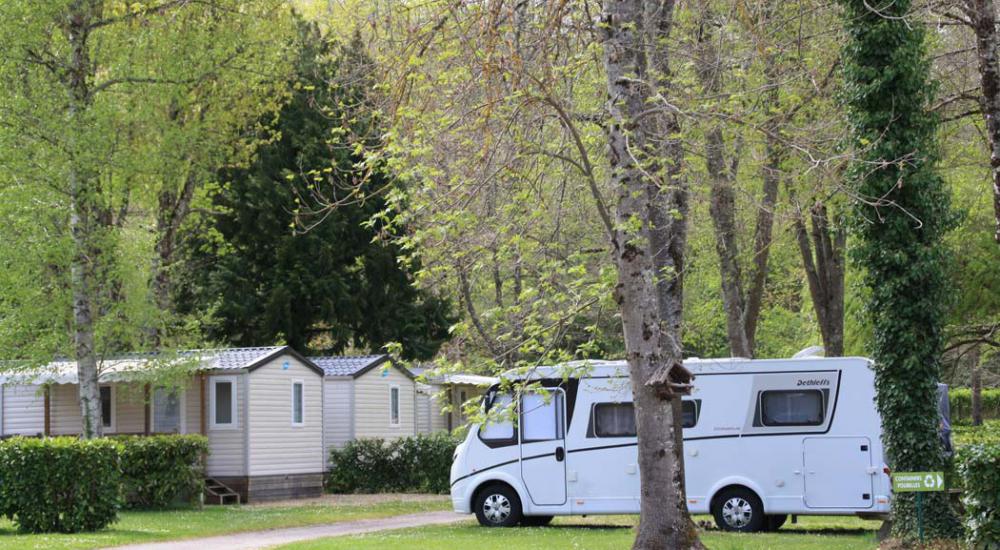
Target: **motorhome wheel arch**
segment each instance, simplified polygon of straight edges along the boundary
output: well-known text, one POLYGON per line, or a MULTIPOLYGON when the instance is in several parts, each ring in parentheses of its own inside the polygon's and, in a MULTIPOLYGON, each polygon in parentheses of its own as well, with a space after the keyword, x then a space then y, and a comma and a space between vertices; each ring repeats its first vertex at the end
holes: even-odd
MULTIPOLYGON (((687 503, 691 513, 712 513, 723 529, 749 531, 778 528, 788 515, 857 515, 875 518, 889 512, 891 483, 884 465, 880 419, 874 404, 874 376, 868 358, 806 358, 775 360, 722 359, 684 361, 696 377, 694 392, 682 400, 687 503)), ((638 513, 640 488, 632 396, 625 362, 593 361, 537 368, 525 373, 504 376, 544 389, 523 391, 518 401, 494 387, 483 399, 494 420, 472 429, 456 451, 451 471, 451 493, 455 512, 476 514, 481 524, 497 526, 546 522, 556 515, 638 513), (513 411, 508 415, 496 415, 505 408, 513 411)))

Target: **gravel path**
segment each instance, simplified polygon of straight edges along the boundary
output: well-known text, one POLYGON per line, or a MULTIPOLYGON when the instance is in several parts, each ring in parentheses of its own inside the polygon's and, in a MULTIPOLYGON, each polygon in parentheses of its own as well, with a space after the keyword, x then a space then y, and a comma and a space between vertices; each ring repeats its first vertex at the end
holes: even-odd
POLYGON ((349 521, 311 526, 239 533, 203 538, 114 547, 118 550, 205 550, 218 548, 229 550, 250 550, 263 549, 290 543, 327 537, 362 534, 380 531, 452 523, 467 520, 468 516, 460 515, 450 511, 409 514, 384 518, 349 521))

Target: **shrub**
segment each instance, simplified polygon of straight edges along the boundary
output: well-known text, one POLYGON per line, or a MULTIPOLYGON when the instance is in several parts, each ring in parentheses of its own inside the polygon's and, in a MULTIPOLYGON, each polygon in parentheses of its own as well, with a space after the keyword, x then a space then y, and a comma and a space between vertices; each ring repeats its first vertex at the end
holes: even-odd
POLYGON ((449 476, 455 449, 459 441, 444 431, 428 435, 419 435, 396 441, 398 468, 407 473, 404 490, 431 493, 447 493, 450 488, 449 476))
POLYGON ((967 538, 970 548, 977 550, 1000 550, 1000 444, 979 443, 967 446, 959 450, 957 458, 959 473, 963 480, 965 491, 962 499, 966 509, 965 519, 967 538))
POLYGON ((21 532, 58 532, 69 533, 98 530, 115 521, 121 501, 121 492, 118 445, 113 441, 104 439, 87 440, 65 437, 37 439, 15 437, 0 443, 0 512, 16 523, 21 532))
POLYGON ((208 439, 200 435, 160 435, 156 436, 128 436, 115 438, 121 445, 121 467, 123 488, 127 506, 147 508, 165 507, 180 499, 194 500, 203 490, 203 457, 208 451, 208 439))
POLYGON ((953 442, 956 449, 962 447, 975 444, 995 444, 1000 445, 1000 420, 986 420, 982 425, 977 427, 964 425, 957 425, 953 427, 953 442))
MULTIPOLYGON (((972 413, 971 400, 971 389, 967 388, 954 388, 949 390, 949 401, 952 419, 956 423, 967 423, 971 422, 972 413)), ((984 419, 1000 419, 1000 388, 983 388, 981 398, 982 409, 984 419)))
POLYGON ((331 470, 327 478, 327 490, 333 492, 370 493, 387 492, 426 492, 443 493, 448 491, 450 467, 455 448, 459 441, 447 433, 441 432, 429 435, 421 435, 393 440, 374 439, 360 439, 349 442, 341 449, 332 449, 330 455, 331 470))

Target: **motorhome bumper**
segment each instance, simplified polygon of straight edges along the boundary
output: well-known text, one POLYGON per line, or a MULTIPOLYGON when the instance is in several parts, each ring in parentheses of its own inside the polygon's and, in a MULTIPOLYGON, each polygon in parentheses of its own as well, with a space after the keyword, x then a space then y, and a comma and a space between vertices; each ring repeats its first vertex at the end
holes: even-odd
POLYGON ((461 480, 451 487, 451 496, 453 509, 456 513, 467 514, 472 513, 470 500, 466 494, 467 480, 461 480))

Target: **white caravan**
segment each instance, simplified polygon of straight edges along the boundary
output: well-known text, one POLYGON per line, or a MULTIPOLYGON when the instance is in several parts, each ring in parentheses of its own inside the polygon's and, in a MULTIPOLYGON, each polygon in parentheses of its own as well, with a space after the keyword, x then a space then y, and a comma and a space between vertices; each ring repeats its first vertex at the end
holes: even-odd
MULTIPOLYGON (((744 531, 770 530, 781 527, 788 515, 855 515, 877 518, 889 512, 891 483, 883 457, 880 418, 874 405, 874 374, 866 358, 806 358, 777 360, 687 360, 684 365, 696 375, 694 392, 683 399, 684 447, 688 509, 694 514, 712 513, 721 529, 744 531)), ((536 382, 547 390, 522 393, 516 411, 483 426, 473 426, 455 453, 451 473, 451 496, 456 513, 475 513, 482 526, 544 525, 555 515, 618 514, 638 513, 640 488, 632 397, 626 362, 593 361, 532 369, 526 377, 507 377, 536 382)), ((484 397, 484 408, 511 407, 512 398, 494 386, 484 397)))

